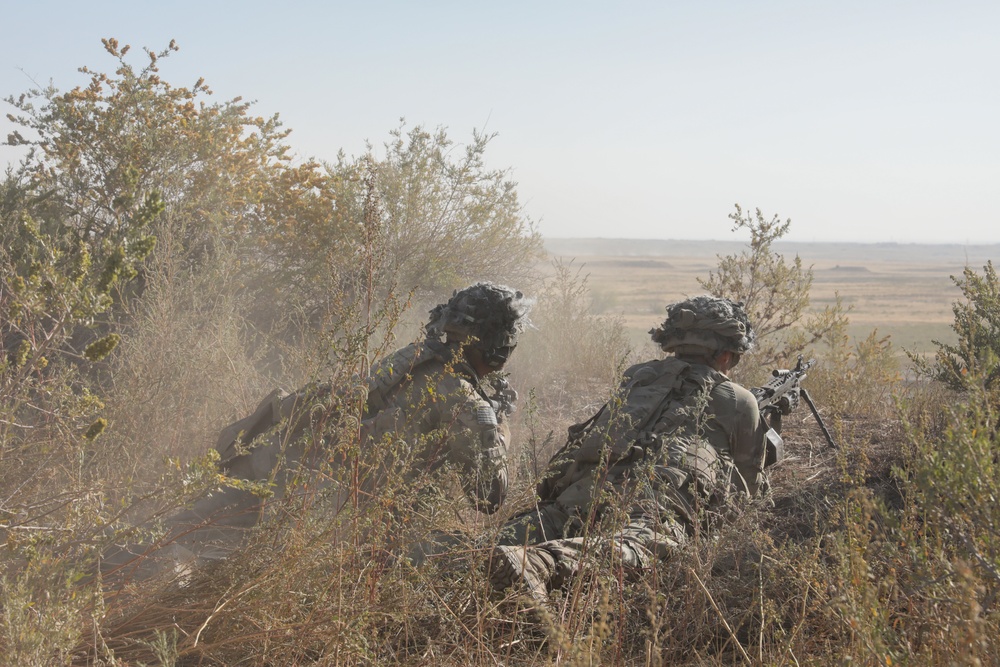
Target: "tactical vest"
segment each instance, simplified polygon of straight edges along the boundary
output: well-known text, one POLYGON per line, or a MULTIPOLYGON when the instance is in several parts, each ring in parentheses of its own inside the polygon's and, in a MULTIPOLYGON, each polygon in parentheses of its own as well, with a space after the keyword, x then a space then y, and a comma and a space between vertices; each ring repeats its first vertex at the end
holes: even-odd
POLYGON ((696 396, 707 393, 726 380, 725 376, 706 366, 690 363, 674 357, 633 366, 627 371, 623 382, 615 397, 601 408, 590 420, 570 427, 567 444, 553 458, 553 464, 536 491, 542 500, 553 500, 568 488, 590 474, 597 465, 613 466, 617 463, 659 451, 661 444, 673 434, 691 422, 696 396))

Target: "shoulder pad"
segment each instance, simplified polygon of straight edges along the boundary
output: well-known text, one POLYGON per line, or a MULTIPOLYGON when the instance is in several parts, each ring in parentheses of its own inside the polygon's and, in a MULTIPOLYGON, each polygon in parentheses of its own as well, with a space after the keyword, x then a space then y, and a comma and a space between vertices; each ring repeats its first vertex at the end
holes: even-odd
POLYGON ((712 391, 716 394, 735 400, 737 396, 734 383, 725 380, 716 384, 715 384, 712 391))

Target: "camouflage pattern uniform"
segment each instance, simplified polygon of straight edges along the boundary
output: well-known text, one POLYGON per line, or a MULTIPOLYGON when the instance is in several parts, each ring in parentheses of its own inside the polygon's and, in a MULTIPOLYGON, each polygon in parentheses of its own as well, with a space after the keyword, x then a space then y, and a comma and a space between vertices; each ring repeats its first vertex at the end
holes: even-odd
POLYGON ((699 525, 707 525, 726 509, 733 495, 749 496, 758 492, 765 481, 763 472, 766 438, 777 438, 761 417, 753 394, 713 368, 712 360, 724 350, 739 355, 750 349, 755 335, 741 306, 725 299, 698 297, 668 307, 668 320, 652 332, 653 340, 675 356, 635 365, 628 370, 616 395, 590 422, 571 428, 568 445, 554 457, 538 490, 538 506, 512 519, 505 528, 490 565, 493 584, 500 590, 521 581, 539 599, 565 582, 580 566, 589 530, 607 517, 610 506, 625 508, 624 525, 608 538, 627 568, 642 569, 671 553, 699 525))
MULTIPOLYGON (((404 481, 448 464, 457 470, 464 490, 481 512, 493 512, 504 502, 508 485, 507 460, 508 427, 506 421, 517 395, 498 377, 487 383, 465 359, 465 348, 476 347, 495 369, 502 366, 527 322, 526 315, 531 303, 521 293, 501 285, 480 283, 455 293, 451 300, 432 309, 426 340, 403 347, 374 366, 366 379, 367 401, 361 424, 364 452, 391 437, 394 443, 405 442, 408 451, 394 453, 360 480, 361 492, 373 494, 389 466, 400 465, 399 457, 405 457, 404 481)), ((277 390, 264 399, 253 413, 222 430, 216 448, 221 455, 220 470, 231 479, 270 482, 276 497, 281 497, 294 474, 317 467, 318 459, 343 464, 347 459, 330 450, 322 436, 324 420, 331 416, 334 391, 328 384, 310 386, 291 395, 277 390)), ((266 503, 248 489, 227 486, 199 500, 169 521, 173 529, 169 547, 156 555, 173 562, 223 558, 239 545, 245 531, 258 523, 266 503)), ((332 511, 337 512, 350 498, 347 490, 333 494, 332 511)))
POLYGON ((493 512, 504 502, 508 485, 507 458, 509 435, 507 417, 513 408, 492 385, 483 381, 469 364, 462 360, 457 346, 428 340, 400 350, 373 369, 363 429, 368 442, 380 442, 387 433, 413 443, 422 443, 409 472, 410 476, 449 464, 457 469, 466 493, 480 511, 493 512), (406 369, 406 380, 400 384, 391 381, 401 368, 406 369))

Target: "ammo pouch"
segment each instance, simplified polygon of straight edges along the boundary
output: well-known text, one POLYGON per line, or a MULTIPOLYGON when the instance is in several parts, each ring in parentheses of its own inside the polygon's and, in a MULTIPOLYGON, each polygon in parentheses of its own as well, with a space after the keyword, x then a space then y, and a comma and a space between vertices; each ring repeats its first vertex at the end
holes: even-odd
POLYGON ((577 453, 584 436, 602 416, 608 406, 605 404, 591 417, 587 421, 568 426, 567 442, 553 455, 543 476, 536 485, 536 494, 540 500, 554 500, 560 492, 570 485, 564 481, 569 477, 573 477, 572 471, 578 467, 577 453))
POLYGON ((726 457, 721 455, 709 443, 694 441, 685 446, 679 444, 671 447, 668 456, 664 457, 666 465, 654 465, 654 475, 664 484, 657 490, 659 504, 673 508, 686 521, 689 532, 697 524, 707 525, 715 519, 720 508, 726 507, 726 501, 733 489, 745 489, 746 485, 735 466, 726 457))
POLYGON ((666 456, 661 458, 668 464, 656 466, 657 473, 662 477, 667 477, 676 488, 704 498, 711 498, 720 489, 722 484, 729 484, 729 479, 720 479, 720 472, 725 466, 723 459, 713 446, 697 438, 685 441, 676 441, 666 444, 666 456))
MULTIPOLYGON (((720 484, 719 473, 722 466, 721 458, 715 448, 706 443, 699 443, 693 447, 693 452, 689 449, 685 454, 681 469, 689 473, 700 494, 706 497, 710 497, 716 493, 720 484)), ((728 484, 728 480, 724 481, 728 484)))
POLYGON ((766 451, 764 465, 765 468, 772 466, 783 459, 783 440, 779 434, 773 428, 769 428, 765 435, 765 447, 766 451))

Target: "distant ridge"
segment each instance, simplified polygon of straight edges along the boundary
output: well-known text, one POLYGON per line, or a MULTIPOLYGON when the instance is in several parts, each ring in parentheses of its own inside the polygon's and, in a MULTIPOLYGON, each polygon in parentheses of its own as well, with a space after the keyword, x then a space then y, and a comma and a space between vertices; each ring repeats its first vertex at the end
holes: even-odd
MULTIPOLYGON (((965 266, 981 267, 989 260, 1000 260, 1000 244, 980 245, 895 243, 797 242, 778 241, 774 248, 783 254, 791 256, 798 255, 806 263, 818 260, 831 260, 845 263, 870 260, 913 262, 933 261, 965 266)), ((543 238, 544 246, 549 255, 565 257, 610 256, 643 257, 708 257, 738 253, 746 247, 745 241, 711 241, 644 239, 565 238, 543 238)))

